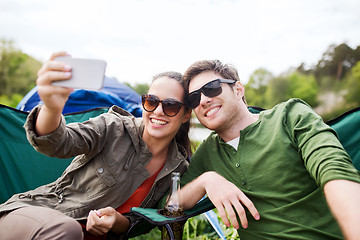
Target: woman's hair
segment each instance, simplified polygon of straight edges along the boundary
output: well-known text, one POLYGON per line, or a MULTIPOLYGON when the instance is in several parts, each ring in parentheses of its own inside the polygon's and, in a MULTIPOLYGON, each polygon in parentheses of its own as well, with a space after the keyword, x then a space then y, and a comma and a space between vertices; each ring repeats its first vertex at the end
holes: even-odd
MULTIPOLYGON (((240 82, 240 77, 239 77, 237 69, 233 66, 228 64, 223 64, 221 61, 217 60, 202 60, 194 63, 189 67, 188 68, 184 74, 183 78, 185 83, 185 86, 188 94, 189 85, 191 80, 195 77, 201 73, 205 71, 212 71, 218 74, 227 79, 230 79, 235 80, 240 82)), ((242 99, 245 104, 247 105, 246 100, 244 95, 242 99)))
MULTIPOLYGON (((176 142, 183 147, 184 147, 189 157, 192 155, 191 141, 189 137, 190 123, 190 117, 189 120, 184 123, 182 123, 175 137, 176 142)), ((177 72, 169 71, 170 72, 166 72, 160 73, 154 76, 152 80, 152 84, 156 79, 163 77, 167 77, 175 80, 179 82, 183 88, 184 90, 184 95, 182 101, 184 104, 185 111, 189 111, 191 109, 190 108, 187 103, 188 103, 188 92, 185 87, 185 82, 184 82, 182 74, 177 72)))

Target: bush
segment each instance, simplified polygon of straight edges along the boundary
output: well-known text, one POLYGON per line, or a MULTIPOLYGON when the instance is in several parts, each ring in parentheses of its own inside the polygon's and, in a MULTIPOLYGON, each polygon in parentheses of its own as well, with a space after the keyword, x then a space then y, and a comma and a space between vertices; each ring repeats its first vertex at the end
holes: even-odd
POLYGON ((14 94, 10 96, 4 95, 0 95, 0 104, 2 104, 11 107, 16 108, 16 107, 21 100, 22 100, 23 96, 20 94, 14 94))

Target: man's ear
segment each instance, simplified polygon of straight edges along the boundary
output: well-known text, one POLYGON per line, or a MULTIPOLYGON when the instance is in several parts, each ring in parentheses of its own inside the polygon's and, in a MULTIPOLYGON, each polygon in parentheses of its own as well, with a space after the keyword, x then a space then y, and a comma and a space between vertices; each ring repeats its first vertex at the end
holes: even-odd
POLYGON ((240 81, 236 81, 238 82, 235 82, 234 91, 237 97, 238 95, 239 99, 242 99, 245 93, 245 89, 243 85, 242 85, 240 81))

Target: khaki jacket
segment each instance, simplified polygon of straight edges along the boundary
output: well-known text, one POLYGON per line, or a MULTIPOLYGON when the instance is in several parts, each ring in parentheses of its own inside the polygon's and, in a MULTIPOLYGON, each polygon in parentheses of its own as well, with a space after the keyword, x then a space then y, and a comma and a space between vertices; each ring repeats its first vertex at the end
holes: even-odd
MULTIPOLYGON (((56 181, 27 192, 14 195, 6 202, 0 206, 0 212, 8 211, 25 206, 39 206, 50 207, 78 220, 86 219, 90 210, 98 209, 109 206, 116 208, 126 201, 131 195, 150 175, 145 166, 153 156, 142 139, 143 128, 142 119, 133 117, 130 113, 114 105, 108 112, 82 123, 72 123, 67 125, 63 117, 59 127, 51 134, 44 136, 37 136, 34 131, 34 123, 40 107, 35 108, 29 115, 24 127, 29 141, 34 147, 38 151, 49 156, 60 158, 68 158, 76 156, 60 177, 56 181)), ((183 173, 188 165, 186 151, 173 140, 171 144, 165 165, 157 177, 153 186, 145 200, 141 203, 141 207, 155 207, 157 202, 169 189, 171 172, 175 171, 183 173)))

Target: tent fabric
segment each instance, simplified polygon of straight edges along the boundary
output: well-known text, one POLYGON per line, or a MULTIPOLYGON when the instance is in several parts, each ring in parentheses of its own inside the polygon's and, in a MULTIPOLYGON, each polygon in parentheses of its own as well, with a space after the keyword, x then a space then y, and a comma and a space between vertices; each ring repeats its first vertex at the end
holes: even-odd
MULTIPOLYGON (((5 106, 0 104, 0 203, 2 203, 14 194, 29 190, 56 180, 70 163, 72 159, 59 159, 46 156, 36 151, 27 140, 25 130, 23 126, 29 113, 5 106)), ((66 114, 65 119, 68 123, 72 122, 83 121, 101 114, 108 111, 108 108, 97 108, 76 113, 66 114)))
MULTIPOLYGON (((126 110, 132 114, 136 117, 141 117, 142 113, 141 96, 133 90, 128 86, 124 84, 119 82, 113 78, 105 77, 104 82, 104 88, 100 90, 96 91, 79 89, 75 89, 70 95, 68 100, 64 108, 63 113, 64 114, 82 111, 98 107, 111 107, 112 105, 116 105, 126 110)), ((16 109, 23 111, 29 112, 37 105, 42 102, 41 101, 37 92, 37 87, 34 87, 20 102, 17 106, 16 109)))
POLYGON ((360 171, 360 107, 358 107, 349 111, 334 119, 327 122, 327 124, 331 126, 337 133, 340 141, 351 158, 354 166, 360 171))

